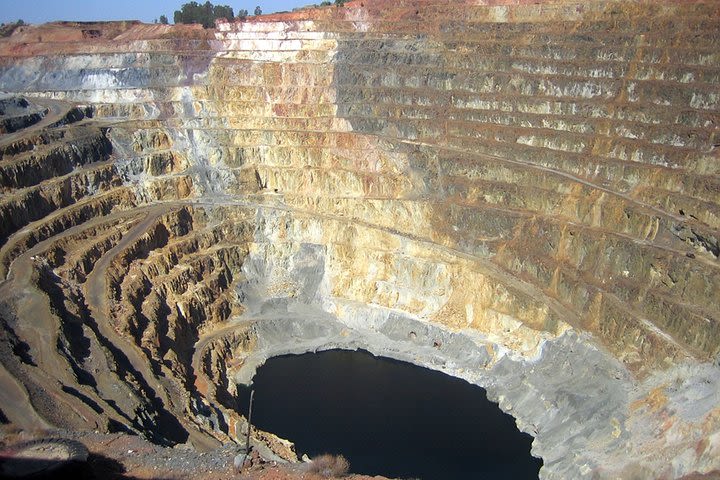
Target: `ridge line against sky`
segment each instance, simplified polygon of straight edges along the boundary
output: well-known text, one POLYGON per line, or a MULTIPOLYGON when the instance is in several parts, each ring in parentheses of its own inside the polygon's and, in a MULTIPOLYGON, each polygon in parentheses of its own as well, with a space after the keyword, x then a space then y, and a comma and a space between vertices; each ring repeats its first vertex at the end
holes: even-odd
MULTIPOLYGON (((166 15, 171 23, 173 19, 173 13, 190 0, 42 0, 22 1, 18 0, 0 0, 0 22, 7 23, 21 19, 27 23, 34 24, 65 20, 83 21, 136 20, 151 23, 162 15, 166 15)), ((295 8, 321 2, 318 0, 210 0, 215 5, 229 5, 236 14, 241 9, 246 9, 252 14, 256 6, 260 6, 264 14, 280 11, 290 11, 295 8)), ((204 0, 195 0, 199 3, 204 3, 204 0)))

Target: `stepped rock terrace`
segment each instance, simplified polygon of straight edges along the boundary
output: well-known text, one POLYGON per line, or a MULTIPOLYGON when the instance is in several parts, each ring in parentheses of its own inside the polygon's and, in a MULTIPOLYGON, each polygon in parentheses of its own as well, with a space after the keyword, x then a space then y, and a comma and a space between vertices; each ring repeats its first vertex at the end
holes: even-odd
MULTIPOLYGON (((358 349, 432 368, 479 385, 534 438, 532 453, 543 460, 540 478, 674 478, 720 471, 720 133, 720 3, 715 1, 461 2, 364 0, 331 7, 258 17, 243 23, 218 23, 215 30, 128 22, 24 26, 0 41, 0 274, 1 325, 0 418, 27 428, 43 426, 137 432, 165 446, 188 442, 200 450, 242 438, 248 423, 236 409, 237 384, 249 382, 257 366, 271 356, 335 348, 358 349)), ((293 445, 266 432, 256 432, 252 440, 268 458, 294 459, 293 445)))

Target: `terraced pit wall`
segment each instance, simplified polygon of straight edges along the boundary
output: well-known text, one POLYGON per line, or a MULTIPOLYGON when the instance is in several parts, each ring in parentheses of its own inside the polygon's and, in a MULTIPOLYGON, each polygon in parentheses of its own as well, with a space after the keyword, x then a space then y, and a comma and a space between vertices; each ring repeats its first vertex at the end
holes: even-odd
MULTIPOLYGON (((720 470, 720 327, 718 125, 720 121, 720 5, 716 2, 610 2, 502 3, 372 0, 218 25, 216 29, 124 23, 22 26, 0 44, 0 113, 5 134, 0 139, 0 261, 3 338, 0 346, 3 417, 20 425, 135 431, 163 444, 189 443, 201 450, 241 438, 247 422, 235 410, 235 383, 249 381, 256 367, 271 355, 331 348, 358 348, 440 370, 480 385, 535 438, 532 452, 543 459, 542 478, 671 478, 720 470)), ((270 456, 293 458, 292 445, 261 431, 254 440, 270 456)))

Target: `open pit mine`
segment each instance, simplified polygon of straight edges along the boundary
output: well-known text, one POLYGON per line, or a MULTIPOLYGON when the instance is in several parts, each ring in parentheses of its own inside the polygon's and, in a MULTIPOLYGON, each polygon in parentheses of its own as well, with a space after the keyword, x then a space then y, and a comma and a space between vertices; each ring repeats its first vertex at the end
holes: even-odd
MULTIPOLYGON (((720 462, 720 1, 517 1, 363 0, 335 6, 258 17, 205 30, 198 25, 149 25, 138 22, 60 23, 20 27, 0 42, 0 421, 26 429, 53 428, 136 433, 161 446, 185 444, 201 452, 244 439, 248 421, 237 407, 239 389, 270 356, 333 349, 358 349, 437 370, 480 386, 533 438, 532 455, 542 459, 541 479, 718 478, 720 462)), ((254 429, 251 441, 269 458, 297 459, 289 441, 254 429)))

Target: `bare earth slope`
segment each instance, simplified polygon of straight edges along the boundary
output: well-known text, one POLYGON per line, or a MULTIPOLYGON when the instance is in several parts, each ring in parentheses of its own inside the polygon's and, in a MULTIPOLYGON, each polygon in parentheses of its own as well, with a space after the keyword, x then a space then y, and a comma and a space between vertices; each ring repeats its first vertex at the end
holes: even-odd
MULTIPOLYGON (((255 18, 245 23, 218 23, 216 30, 129 22, 24 26, 0 41, 0 398, 1 420, 22 427, 140 433, 158 445, 188 444, 202 452, 242 438, 247 422, 235 409, 236 384, 249 381, 256 367, 272 355, 328 348, 359 348, 443 371, 482 386, 535 439, 532 452, 543 459, 542 478, 674 478, 720 471, 720 34, 719 1, 461 2, 364 0, 345 5, 255 18)), ((253 440, 267 458, 295 460, 290 443, 259 431, 253 440)))

